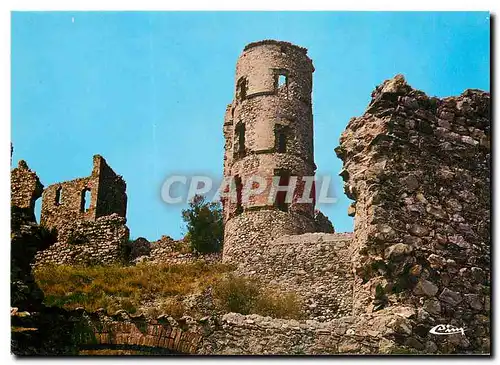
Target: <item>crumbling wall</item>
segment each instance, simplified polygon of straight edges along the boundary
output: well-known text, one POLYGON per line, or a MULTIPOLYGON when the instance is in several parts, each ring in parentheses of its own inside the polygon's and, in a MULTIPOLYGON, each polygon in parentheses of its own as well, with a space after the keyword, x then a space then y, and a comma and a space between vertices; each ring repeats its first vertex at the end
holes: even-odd
POLYGON ((126 207, 127 201, 125 181, 111 169, 102 156, 96 154, 93 158, 93 167, 91 176, 51 185, 44 190, 42 199, 41 225, 57 231, 57 243, 47 249, 37 254, 35 265, 52 264, 108 264, 127 260, 127 245, 129 237, 129 230, 126 225, 126 207), (90 194, 90 205, 85 207, 85 194, 88 190, 90 194))
POLYGON ((71 226, 75 221, 86 220, 92 221, 100 217, 110 215, 114 213, 125 218, 127 198, 125 193, 126 185, 121 176, 115 174, 107 164, 104 158, 98 154, 93 157, 93 167, 91 175, 88 177, 75 179, 70 181, 58 183, 49 186, 44 190, 42 199, 41 224, 49 228, 54 228, 58 230, 64 230, 67 226, 71 226), (84 199, 86 191, 90 191, 90 206, 85 210, 85 203, 84 199))
POLYGON ((371 103, 363 116, 351 120, 341 138, 336 153, 345 163, 341 174, 344 179, 346 195, 355 201, 355 222, 352 259, 356 275, 354 286, 354 314, 372 312, 384 307, 402 304, 418 308, 418 317, 412 340, 415 347, 421 347, 432 335, 441 352, 489 352, 490 291, 490 94, 477 90, 467 90, 459 96, 440 99, 429 97, 422 92, 411 88, 401 75, 385 82, 373 92, 371 103), (454 338, 429 334, 429 330, 436 324, 448 324, 465 328, 465 335, 454 338))
POLYGON ((315 232, 330 233, 335 233, 335 231, 334 227, 332 223, 327 216, 324 215, 321 211, 317 210, 316 209, 314 218, 315 222, 315 232))
POLYGON ((59 232, 58 241, 45 250, 39 251, 35 257, 35 266, 39 266, 49 264, 63 264, 68 265, 79 264, 83 265, 110 264, 122 262, 127 260, 126 253, 126 247, 129 237, 129 230, 125 225, 126 219, 116 214, 108 216, 100 217, 93 221, 84 220, 80 221, 76 221, 73 225, 67 226, 59 232))
MULTIPOLYGON (((371 314, 364 314, 357 317, 349 316, 327 322, 319 322, 311 320, 294 320, 276 319, 254 315, 244 315, 233 313, 226 314, 216 322, 205 325, 205 335, 200 343, 198 352, 200 354, 235 355, 302 355, 355 354, 388 354, 407 353, 411 351, 397 341, 404 341, 411 330, 410 318, 415 316, 415 312, 408 308, 394 308, 371 314)), ((433 353, 437 350, 432 344, 428 344, 427 353, 433 353)))
POLYGON ((98 165, 99 184, 96 211, 96 217, 101 217, 115 213, 122 217, 126 216, 127 201, 126 188, 126 184, 122 177, 116 174, 102 157, 98 156, 97 159, 94 155, 94 164, 98 165))
POLYGON ((31 171, 24 160, 20 160, 18 163, 18 167, 11 170, 11 205, 25 211, 32 219, 32 221, 35 221, 34 210, 36 200, 42 196, 43 186, 35 172, 31 171))
POLYGON ((181 240, 177 241, 168 236, 162 236, 158 241, 150 242, 143 238, 139 238, 131 243, 131 260, 136 263, 159 264, 186 264, 201 261, 208 263, 220 262, 223 256, 219 253, 196 254, 187 250, 186 243, 181 240))

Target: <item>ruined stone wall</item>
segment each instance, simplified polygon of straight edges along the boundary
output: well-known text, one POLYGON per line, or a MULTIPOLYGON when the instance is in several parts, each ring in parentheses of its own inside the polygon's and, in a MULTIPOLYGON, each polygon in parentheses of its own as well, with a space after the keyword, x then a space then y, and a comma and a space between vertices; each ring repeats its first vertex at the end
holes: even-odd
MULTIPOLYGON (((254 315, 244 315, 233 313, 226 314, 216 323, 212 324, 210 328, 205 328, 205 333, 198 350, 198 354, 239 355, 292 355, 347 354, 388 354, 408 351, 404 344, 411 329, 411 322, 410 318, 416 314, 409 308, 395 308, 374 314, 365 314, 358 317, 349 316, 323 323, 311 320, 292 320, 276 319, 254 315)), ((429 353, 435 352, 435 344, 429 341, 428 348, 429 353)))
POLYGON ((93 167, 91 176, 51 185, 43 191, 41 217, 41 225, 51 229, 55 229, 57 234, 57 242, 48 249, 38 253, 36 259, 36 265, 53 264, 110 264, 126 260, 129 234, 125 219, 127 199, 125 181, 111 169, 102 156, 96 154, 93 158, 93 167), (90 205, 85 207, 85 192, 90 191, 90 205))
POLYGON ((139 254, 132 254, 131 259, 136 263, 159 264, 187 264, 199 261, 210 263, 219 262, 223 259, 221 253, 201 254, 197 254, 190 252, 186 249, 186 243, 182 241, 176 241, 167 236, 162 236, 161 239, 150 243, 144 239, 138 239, 132 243, 132 251, 136 250, 137 243, 143 246, 143 248, 139 254))
POLYGON ((127 200, 126 189, 126 184, 122 177, 116 174, 107 163, 104 158, 100 157, 94 157, 94 163, 98 165, 99 177, 99 184, 96 211, 96 217, 106 216, 115 213, 122 217, 126 217, 127 200))
POLYGON ((351 234, 306 233, 299 235, 285 235, 271 241, 264 241, 259 244, 248 245, 245 249, 243 259, 238 263, 237 274, 247 276, 254 276, 267 285, 289 292, 297 293, 303 301, 307 318, 324 321, 351 314, 353 292, 352 288, 353 276, 351 267, 349 247, 352 238, 351 234))
POLYGON ((18 208, 25 209, 28 214, 32 216, 32 220, 35 221, 34 212, 35 203, 38 198, 42 196, 43 186, 35 172, 31 171, 24 160, 20 160, 18 163, 18 167, 11 170, 11 206, 14 206, 18 208))
POLYGON ((129 230, 126 225, 126 219, 116 214, 108 216, 100 217, 93 221, 86 220, 76 221, 72 226, 67 226, 58 233, 58 241, 48 248, 38 252, 35 258, 34 266, 39 266, 49 264, 73 265, 77 264, 82 265, 110 264, 123 262, 126 257, 124 257, 125 247, 129 238, 129 230))
MULTIPOLYGON (((88 318, 88 327, 90 331, 80 334, 78 344, 79 349, 92 348, 109 348, 133 346, 152 349, 168 349, 176 353, 206 355, 290 355, 341 354, 382 354, 407 353, 411 351, 404 344, 411 329, 411 319, 416 313, 409 308, 402 307, 382 311, 375 314, 365 314, 358 317, 352 316, 321 323, 313 320, 292 320, 276 319, 254 315, 245 315, 230 313, 220 316, 205 317, 198 320, 188 317, 175 320, 171 317, 163 315, 155 319, 148 319, 142 315, 131 315, 122 310, 110 316, 102 312, 87 314, 83 313, 84 318, 88 318)), ((426 345, 428 353, 435 353, 436 345, 430 340, 426 345)))
POLYGON ((317 210, 316 209, 314 218, 316 227, 315 230, 316 232, 329 233, 335 233, 335 231, 334 227, 332 223, 327 216, 324 215, 321 211, 317 210))
POLYGON ((355 222, 352 259, 357 276, 354 285, 354 313, 359 314, 402 303, 418 309, 418 324, 412 333, 415 347, 423 346, 429 337, 430 328, 438 324, 449 324, 465 328, 466 335, 453 342, 447 335, 438 345, 440 352, 489 351, 490 279, 490 95, 478 90, 467 90, 459 96, 440 99, 429 97, 422 92, 411 88, 401 75, 385 82, 373 92, 371 103, 363 116, 351 120, 341 138, 337 153, 344 163, 343 175, 346 194, 355 201, 355 222))
POLYGON ((100 217, 115 213, 125 218, 127 200, 125 191, 126 187, 125 183, 121 177, 115 174, 107 164, 103 157, 96 155, 93 158, 93 169, 91 175, 88 177, 76 179, 51 185, 44 190, 42 198, 41 224, 49 228, 54 228, 58 230, 64 230, 67 226, 71 226, 75 221, 86 220, 92 221, 100 217), (90 205, 86 210, 84 198, 86 190, 90 191, 90 205))
POLYGON ((251 185, 251 177, 260 176, 266 183, 266 189, 248 199, 243 195, 239 203, 234 199, 223 198, 225 228, 224 249, 224 259, 227 263, 237 256, 239 261, 244 259, 243 255, 246 246, 286 234, 302 233, 314 231, 314 200, 307 202, 298 201, 307 185, 303 176, 314 176, 316 167, 313 156, 313 125, 311 97, 313 65, 305 49, 286 42, 270 41, 251 43, 245 49, 238 60, 236 68, 236 88, 234 101, 226 110, 223 130, 225 139, 224 174, 226 178, 239 178, 244 192, 246 187, 260 188, 259 182, 251 185), (273 178, 281 173, 297 177, 298 182, 293 194, 293 199, 285 207, 278 207, 275 200, 268 197, 274 195, 273 178), (250 235, 253 240, 244 242, 239 235, 250 235), (270 227, 269 217, 278 228, 270 227))

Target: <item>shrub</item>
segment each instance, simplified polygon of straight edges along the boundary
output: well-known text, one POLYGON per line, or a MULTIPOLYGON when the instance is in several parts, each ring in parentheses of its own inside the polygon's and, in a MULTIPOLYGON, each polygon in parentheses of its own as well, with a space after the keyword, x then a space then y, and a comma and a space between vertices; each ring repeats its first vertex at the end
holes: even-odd
POLYGON ((256 280, 230 275, 229 277, 216 283, 214 286, 214 297, 220 309, 229 312, 235 312, 243 314, 249 314, 254 307, 259 295, 261 289, 259 284, 256 280))
POLYGON ((258 280, 250 278, 240 277, 230 275, 226 278, 218 281, 214 286, 214 298, 217 306, 220 310, 228 312, 235 312, 243 314, 256 314, 278 318, 300 319, 303 315, 302 304, 298 297, 295 293, 285 293, 267 288, 264 288, 258 280))
POLYGON ((223 236, 223 217, 221 204, 218 202, 207 202, 204 197, 200 195, 196 195, 190 203, 188 209, 182 211, 182 215, 183 219, 186 224, 188 233, 186 237, 189 241, 192 248, 201 253, 220 252, 222 248, 223 236))
POLYGON ((303 317, 303 311, 302 304, 298 297, 295 293, 282 293, 278 291, 266 290, 259 297, 255 305, 255 313, 265 316, 270 316, 276 318, 295 319, 299 319, 303 317))

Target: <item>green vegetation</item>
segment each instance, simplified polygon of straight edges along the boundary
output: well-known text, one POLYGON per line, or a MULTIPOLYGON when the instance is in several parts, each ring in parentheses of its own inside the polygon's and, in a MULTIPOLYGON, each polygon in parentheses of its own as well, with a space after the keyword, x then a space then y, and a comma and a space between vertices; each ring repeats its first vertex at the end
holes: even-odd
POLYGON ((182 211, 182 216, 187 227, 187 231, 186 239, 195 250, 201 253, 220 252, 222 248, 223 238, 223 217, 221 203, 207 202, 204 197, 200 195, 196 195, 190 203, 188 209, 182 211))
POLYGON ((300 319, 303 315, 302 308, 302 304, 296 294, 292 293, 282 293, 278 291, 263 287, 258 280, 230 275, 214 284, 214 296, 217 306, 227 312, 235 312, 243 314, 257 314, 279 318, 300 319))
POLYGON ((88 267, 66 266, 47 266, 36 269, 34 273, 37 282, 45 295, 45 305, 72 309, 82 307, 89 311, 95 311, 99 308, 103 308, 110 314, 114 314, 118 309, 123 309, 130 313, 143 312, 151 316, 166 314, 178 319, 186 314, 196 318, 213 313, 236 312, 244 314, 252 313, 279 318, 302 318, 302 303, 294 293, 285 293, 265 287, 256 280, 235 276, 229 272, 233 270, 231 266, 219 263, 211 264, 196 262, 187 264, 157 265, 140 264, 135 266, 94 266, 88 267), (186 308, 183 300, 188 296, 202 293, 209 287, 213 288, 213 303, 206 308, 186 308))

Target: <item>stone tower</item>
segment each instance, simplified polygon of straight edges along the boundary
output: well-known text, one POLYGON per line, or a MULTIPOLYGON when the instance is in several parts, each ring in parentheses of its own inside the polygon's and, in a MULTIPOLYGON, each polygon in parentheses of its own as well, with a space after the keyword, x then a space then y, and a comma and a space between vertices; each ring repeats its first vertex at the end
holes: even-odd
POLYGON ((223 128, 225 140, 224 175, 232 184, 233 198, 223 197, 225 230, 223 258, 225 262, 241 262, 245 260, 245 247, 266 244, 270 240, 285 234, 300 234, 314 231, 314 185, 312 179, 308 181, 302 177, 314 175, 316 169, 313 153, 313 120, 311 99, 313 66, 306 49, 286 42, 265 40, 247 45, 237 62, 235 96, 233 102, 227 107, 223 128), (259 193, 244 199, 249 186, 259 193), (265 181, 265 189, 261 181, 255 183, 254 175, 265 181), (291 188, 288 198, 284 189, 287 185, 291 188), (310 191, 310 195, 304 196, 303 191, 310 191))

